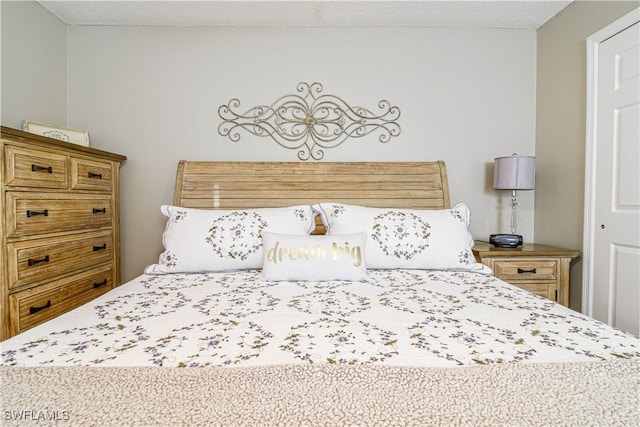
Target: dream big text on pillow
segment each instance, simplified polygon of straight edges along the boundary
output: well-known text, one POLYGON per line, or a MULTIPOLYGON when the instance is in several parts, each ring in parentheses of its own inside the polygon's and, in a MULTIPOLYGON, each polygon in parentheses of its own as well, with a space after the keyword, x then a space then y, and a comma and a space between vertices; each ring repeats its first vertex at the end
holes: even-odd
MULTIPOLYGON (((270 262, 277 263, 285 261, 314 260, 312 259, 327 259, 328 253, 327 249, 321 245, 311 246, 304 245, 285 247, 280 247, 280 241, 276 240, 273 247, 267 250, 266 258, 266 262, 270 262)), ((336 242, 332 242, 331 247, 331 260, 336 261, 345 258, 352 258, 354 267, 359 267, 362 262, 362 248, 359 246, 349 246, 349 242, 345 242, 344 245, 340 245, 336 242)))

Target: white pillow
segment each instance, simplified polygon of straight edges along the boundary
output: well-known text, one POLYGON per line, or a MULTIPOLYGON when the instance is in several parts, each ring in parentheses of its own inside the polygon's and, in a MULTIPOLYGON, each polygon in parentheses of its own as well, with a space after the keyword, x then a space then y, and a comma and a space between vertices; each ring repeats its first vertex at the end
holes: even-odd
POLYGON ((476 263, 472 250, 474 242, 468 228, 471 210, 462 202, 451 209, 439 210, 418 210, 387 208, 373 208, 335 203, 320 203, 312 207, 320 214, 329 235, 340 235, 362 230, 367 230, 366 259, 368 268, 399 268, 478 271, 487 274, 492 273, 489 268, 480 263, 476 263))
POLYGON ((315 227, 315 215, 310 206, 296 206, 281 208, 270 208, 243 210, 214 210, 185 208, 163 204, 160 211, 168 218, 163 237, 164 252, 160 255, 158 263, 148 266, 144 271, 149 274, 203 272, 261 268, 263 259, 263 246, 261 233, 266 230, 282 233, 299 234, 309 234, 315 227))
POLYGON ((263 276, 266 281, 298 280, 313 281, 344 280, 351 281, 360 281, 366 278, 365 248, 366 236, 364 232, 347 235, 335 235, 304 236, 263 232, 264 251, 263 276))

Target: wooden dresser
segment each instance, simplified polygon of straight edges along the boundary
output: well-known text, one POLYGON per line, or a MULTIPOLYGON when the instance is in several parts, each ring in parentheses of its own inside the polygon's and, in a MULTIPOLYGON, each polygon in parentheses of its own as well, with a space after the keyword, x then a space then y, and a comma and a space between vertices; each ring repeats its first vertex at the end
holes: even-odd
POLYGON ((486 242, 476 242, 473 250, 476 260, 490 267, 497 278, 554 301, 568 307, 569 303, 569 272, 571 260, 579 256, 579 251, 532 243, 515 248, 497 248, 486 242))
POLYGON ((8 128, 2 126, 0 142, 1 188, 0 209, 2 216, 0 231, 1 296, 0 307, 0 339, 6 339, 85 303, 120 284, 119 269, 119 167, 125 156, 60 141, 8 128))

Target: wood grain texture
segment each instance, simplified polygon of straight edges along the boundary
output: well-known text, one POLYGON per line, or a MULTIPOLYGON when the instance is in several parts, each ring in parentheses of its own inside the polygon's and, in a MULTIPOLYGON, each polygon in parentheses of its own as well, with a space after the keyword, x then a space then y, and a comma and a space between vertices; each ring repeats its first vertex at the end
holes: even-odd
POLYGON ((66 312, 87 302, 106 292, 114 287, 112 264, 100 267, 36 287, 13 293, 9 296, 10 304, 10 326, 12 336, 36 325, 66 312))
MULTIPOLYGON (((449 190, 445 163, 441 161, 431 162, 346 162, 342 163, 258 162, 215 162, 182 160, 178 165, 174 198, 174 204, 178 206, 207 209, 242 209, 307 205, 324 202, 332 202, 373 207, 383 207, 417 209, 442 209, 450 207, 449 190)), ((319 218, 316 218, 316 228, 312 234, 324 234, 325 230, 319 218)))
POLYGON ((581 252, 546 245, 529 243, 516 248, 497 248, 485 242, 476 242, 473 251, 477 261, 483 263, 493 270, 496 277, 536 294, 557 302, 568 307, 569 301, 569 272, 571 261, 579 256, 581 252))
POLYGON ((71 158, 71 188, 77 190, 81 189, 110 192, 112 188, 113 174, 113 165, 109 162, 102 162, 90 160, 82 158, 71 158))
POLYGON ((12 242, 7 245, 8 277, 8 288, 11 289, 63 275, 68 271, 81 270, 112 261, 114 255, 112 229, 103 231, 65 235, 59 237, 12 242))
POLYGON ((7 196, 7 238, 49 234, 70 231, 107 227, 111 227, 113 219, 110 196, 106 195, 42 193, 28 192, 9 192, 7 196))
POLYGON ((236 162, 211 162, 181 161, 178 166, 174 201, 175 205, 187 207, 231 209, 272 207, 331 202, 377 207, 441 209, 450 207, 449 190, 444 162, 372 162, 338 163, 236 162))
POLYGON ((61 152, 72 152, 76 155, 81 157, 85 155, 92 158, 106 159, 120 163, 128 158, 123 155, 98 149, 91 147, 87 147, 30 133, 0 125, 0 134, 2 138, 9 140, 18 144, 24 144, 30 147, 61 152))
POLYGON ((7 166, 6 152, 8 147, 4 147, 4 141, 0 138, 0 169, 5 169, 0 171, 0 212, 2 212, 2 217, 0 220, 0 246, 0 341, 9 337, 9 313, 8 315, 9 305, 8 276, 7 270, 6 253, 5 220, 6 212, 5 197, 7 166))
POLYGON ((120 283, 119 212, 119 165, 126 157, 116 154, 51 139, 3 127, 0 142, 0 161, 2 165, 0 206, 3 213, 0 229, 0 284, 0 339, 5 339, 37 324, 50 319, 92 299, 120 283))
POLYGON ((42 150, 36 150, 24 147, 6 146, 6 185, 16 187, 20 186, 40 188, 55 188, 64 189, 67 187, 68 179, 67 157, 66 156, 42 150))

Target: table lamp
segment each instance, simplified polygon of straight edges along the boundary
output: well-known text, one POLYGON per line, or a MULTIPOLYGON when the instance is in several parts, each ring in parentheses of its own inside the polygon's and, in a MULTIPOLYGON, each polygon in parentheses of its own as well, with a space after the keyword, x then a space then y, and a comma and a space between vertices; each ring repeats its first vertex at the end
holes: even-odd
POLYGON ((518 205, 516 195, 516 190, 533 190, 535 187, 535 156, 520 156, 514 153, 512 156, 495 158, 494 169, 494 177, 493 188, 499 190, 511 190, 511 205, 510 228, 511 234, 492 234, 490 237, 490 243, 497 247, 517 247, 523 244, 523 240, 521 235, 516 234, 516 210, 518 205))

